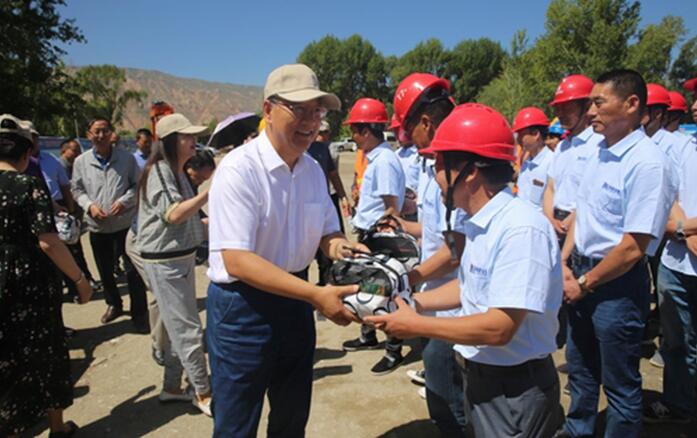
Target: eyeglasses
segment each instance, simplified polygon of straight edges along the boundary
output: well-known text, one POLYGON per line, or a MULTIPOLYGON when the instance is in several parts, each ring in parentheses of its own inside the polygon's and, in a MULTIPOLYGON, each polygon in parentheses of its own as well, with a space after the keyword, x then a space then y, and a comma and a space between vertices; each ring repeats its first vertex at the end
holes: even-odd
POLYGON ((288 109, 292 113, 294 117, 301 120, 310 117, 314 120, 321 120, 325 118, 328 112, 327 108, 320 106, 313 108, 299 104, 290 103, 279 99, 268 99, 273 104, 277 104, 288 109))

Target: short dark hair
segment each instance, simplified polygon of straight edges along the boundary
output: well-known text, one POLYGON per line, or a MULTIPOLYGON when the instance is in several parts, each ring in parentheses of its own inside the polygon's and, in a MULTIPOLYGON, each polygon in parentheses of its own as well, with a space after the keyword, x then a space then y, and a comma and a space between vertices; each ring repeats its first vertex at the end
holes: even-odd
POLYGON ((646 83, 641 74, 634 70, 628 69, 615 69, 602 74, 596 79, 596 83, 611 83, 614 92, 625 100, 632 95, 636 95, 639 99, 640 111, 642 115, 645 110, 647 99, 647 90, 646 83))
POLYGON ((548 134, 549 130, 549 126, 540 125, 536 125, 538 126, 531 126, 530 129, 532 129, 538 132, 542 138, 545 138, 548 134))
POLYGON ((0 160, 12 162, 17 162, 29 150, 33 149, 33 142, 30 140, 16 133, 0 133, 0 160))
POLYGON ((384 124, 376 123, 356 123, 354 125, 359 132, 361 132, 365 129, 369 130, 373 136, 381 140, 385 137, 383 134, 385 126, 384 124))
POLYGON ((188 159, 184 166, 186 170, 187 169, 199 170, 205 168, 211 168, 215 170, 216 166, 214 157, 212 153, 206 150, 199 150, 195 155, 188 159))
POLYGON ((110 120, 104 117, 98 116, 97 116, 90 121, 87 126, 87 130, 89 131, 94 124, 99 121, 103 121, 106 122, 110 130, 114 130, 110 120))
POLYGON ((138 129, 136 133, 136 139, 140 138, 140 136, 147 136, 152 137, 152 133, 149 129, 145 128, 140 128, 142 129, 138 129))
POLYGON ((81 148, 81 146, 80 144, 75 137, 70 137, 72 138, 68 138, 61 142, 60 147, 61 152, 62 152, 66 149, 69 144, 74 142, 75 143, 81 148))
POLYGON ((504 186, 513 180, 514 172, 513 167, 509 161, 489 158, 467 152, 454 151, 444 152, 444 160, 447 160, 452 168, 457 167, 463 163, 473 163, 479 170, 482 174, 487 184, 491 186, 504 186))

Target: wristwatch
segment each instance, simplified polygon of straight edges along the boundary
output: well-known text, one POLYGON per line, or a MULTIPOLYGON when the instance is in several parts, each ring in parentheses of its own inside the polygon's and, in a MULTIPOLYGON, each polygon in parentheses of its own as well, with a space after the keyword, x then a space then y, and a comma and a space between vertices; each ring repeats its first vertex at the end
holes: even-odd
POLYGON ((594 293, 594 290, 588 287, 587 284, 587 278, 585 274, 580 276, 577 280, 581 289, 586 293, 590 294, 594 293))
POLYGON ((685 241, 686 239, 686 235, 684 229, 684 224, 682 220, 678 220, 676 226, 675 236, 678 241, 685 241))

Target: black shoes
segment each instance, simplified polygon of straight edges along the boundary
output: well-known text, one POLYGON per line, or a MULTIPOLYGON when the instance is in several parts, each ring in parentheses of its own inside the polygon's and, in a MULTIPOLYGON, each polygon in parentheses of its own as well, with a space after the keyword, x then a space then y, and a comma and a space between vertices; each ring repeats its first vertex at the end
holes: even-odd
POLYGON ((352 340, 346 341, 342 344, 343 351, 353 351, 370 350, 378 348, 379 344, 377 338, 373 338, 365 340, 361 337, 352 340))
POLYGON ((106 324, 113 321, 124 314, 123 309, 108 305, 106 310, 101 319, 102 324, 106 324))
POLYGON ((382 375, 387 374, 393 371, 398 368, 403 361, 403 357, 400 353, 396 354, 388 353, 379 360, 371 369, 371 372, 375 375, 382 375))

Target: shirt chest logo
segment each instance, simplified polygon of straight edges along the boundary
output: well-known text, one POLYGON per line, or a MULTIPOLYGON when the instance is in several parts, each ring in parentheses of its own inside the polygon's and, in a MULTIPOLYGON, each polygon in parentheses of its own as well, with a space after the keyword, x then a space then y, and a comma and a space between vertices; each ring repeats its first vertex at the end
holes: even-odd
POLYGON ((487 276, 488 272, 486 268, 479 267, 473 264, 470 264, 469 271, 472 274, 480 276, 487 276))
POLYGON ((619 195, 620 195, 621 192, 620 189, 616 188, 612 186, 606 182, 604 182, 602 186, 602 189, 614 194, 619 195))

